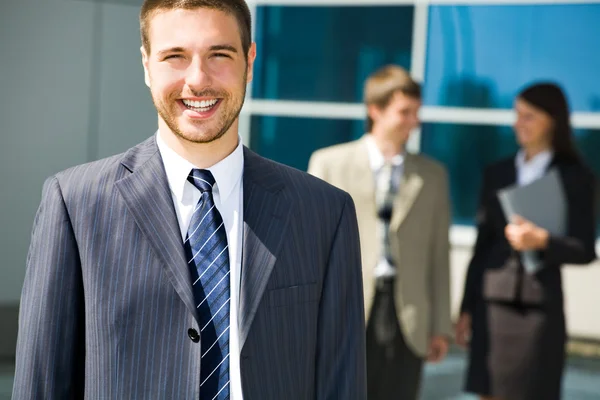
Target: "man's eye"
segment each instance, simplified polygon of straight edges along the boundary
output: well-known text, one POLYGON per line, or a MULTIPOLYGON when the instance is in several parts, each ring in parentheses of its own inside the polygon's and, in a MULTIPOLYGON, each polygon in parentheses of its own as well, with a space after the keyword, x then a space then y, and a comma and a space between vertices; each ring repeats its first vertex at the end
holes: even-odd
POLYGON ((164 60, 174 59, 177 58, 181 58, 181 55, 177 54, 173 54, 175 55, 169 55, 164 58, 164 60))
POLYGON ((227 58, 231 58, 232 57, 228 54, 224 53, 216 53, 212 56, 216 57, 220 57, 219 58, 223 57, 227 58))

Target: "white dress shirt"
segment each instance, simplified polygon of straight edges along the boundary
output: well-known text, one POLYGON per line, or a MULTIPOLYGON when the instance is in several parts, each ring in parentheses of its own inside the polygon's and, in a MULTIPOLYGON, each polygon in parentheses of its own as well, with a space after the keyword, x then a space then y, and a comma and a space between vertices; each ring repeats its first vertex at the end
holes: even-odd
MULTIPOLYGON (((243 400, 241 385, 239 335, 238 324, 239 288, 241 265, 243 213, 243 173, 244 161, 242 141, 240 137, 236 150, 228 156, 208 169, 213 175, 216 182, 213 188, 213 196, 215 204, 221 215, 226 229, 230 264, 230 277, 231 297, 230 320, 230 390, 231 398, 237 400, 243 400)), ((159 130, 156 136, 157 144, 162 158, 170 188, 179 224, 183 245, 194 209, 201 196, 200 190, 186 180, 192 168, 198 168, 182 157, 169 147, 162 138, 159 130)))
MULTIPOLYGON (((370 165, 374 175, 374 182, 378 183, 381 171, 386 161, 384 156, 377 146, 374 140, 369 134, 365 138, 370 165)), ((393 167, 391 175, 391 184, 395 191, 398 191, 404 168, 404 156, 402 153, 394 156, 390 161, 393 167)), ((397 270, 392 266, 390 265, 386 258, 382 255, 376 265, 374 273, 376 277, 388 277, 395 276, 397 270)), ((379 236, 383 236, 382 232, 379 236)), ((383 237, 381 237, 381 241, 383 241, 383 237)))
POLYGON ((544 151, 536 155, 526 162, 525 157, 525 153, 522 149, 517 155, 515 161, 517 172, 517 185, 522 186, 527 185, 544 176, 552 160, 554 154, 551 150, 544 151))

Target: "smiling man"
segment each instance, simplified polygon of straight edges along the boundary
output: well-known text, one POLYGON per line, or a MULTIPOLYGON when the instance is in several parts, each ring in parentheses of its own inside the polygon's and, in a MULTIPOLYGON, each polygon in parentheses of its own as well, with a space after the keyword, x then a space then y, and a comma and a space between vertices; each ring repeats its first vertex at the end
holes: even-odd
POLYGON ((158 113, 158 132, 144 142, 122 154, 60 172, 46 181, 34 226, 21 305, 13 399, 258 399, 366 399, 364 311, 358 229, 353 201, 348 194, 306 174, 263 158, 242 146, 238 131, 238 116, 243 103, 246 85, 252 78, 256 47, 251 41, 250 12, 243 0, 146 0, 141 10, 142 57, 146 81, 158 113))
POLYGON ((366 133, 361 139, 315 151, 309 163, 309 172, 350 193, 357 206, 359 228, 360 232, 366 318, 368 400, 415 400, 419 398, 424 361, 439 362, 446 356, 451 333, 449 243, 450 204, 447 173, 443 166, 423 155, 407 152, 407 143, 411 133, 419 124, 419 110, 421 106, 421 86, 400 66, 386 65, 373 72, 365 82, 364 99, 367 112, 366 133))

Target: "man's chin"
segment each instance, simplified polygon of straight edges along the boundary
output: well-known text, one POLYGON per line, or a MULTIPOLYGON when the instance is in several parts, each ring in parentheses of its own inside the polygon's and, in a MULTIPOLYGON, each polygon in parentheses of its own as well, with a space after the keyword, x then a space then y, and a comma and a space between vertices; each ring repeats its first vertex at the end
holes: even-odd
POLYGON ((204 131, 200 132, 191 130, 180 130, 175 133, 179 138, 191 143, 204 144, 213 142, 217 140, 223 136, 220 132, 204 131))

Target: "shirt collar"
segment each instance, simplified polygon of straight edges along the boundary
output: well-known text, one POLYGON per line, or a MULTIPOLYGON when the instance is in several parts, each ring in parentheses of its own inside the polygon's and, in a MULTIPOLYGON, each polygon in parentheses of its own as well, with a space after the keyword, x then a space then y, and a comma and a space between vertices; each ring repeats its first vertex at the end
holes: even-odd
MULTIPOLYGON (((238 145, 234 151, 225 158, 214 165, 206 169, 212 173, 216 183, 215 188, 219 193, 220 198, 222 202, 226 201, 236 185, 241 178, 243 171, 243 165, 244 161, 242 140, 238 136, 238 145)), ((163 139, 160 132, 156 133, 156 141, 162 158, 170 188, 174 195, 181 201, 183 198, 185 186, 189 174, 191 170, 197 167, 182 157, 169 147, 163 139)))
MULTIPOLYGON (((383 167, 385 163, 385 158, 382 153, 377 146, 373 138, 368 134, 365 136, 368 155, 371 168, 373 171, 377 171, 383 167)), ((403 164, 404 160, 404 153, 399 153, 393 157, 390 161, 393 166, 398 166, 403 164)))
POLYGON ((526 168, 528 169, 545 170, 551 162, 554 154, 552 150, 547 150, 539 153, 529 160, 527 162, 525 159, 526 155, 524 150, 520 150, 517 155, 516 160, 516 164, 519 169, 526 168))

